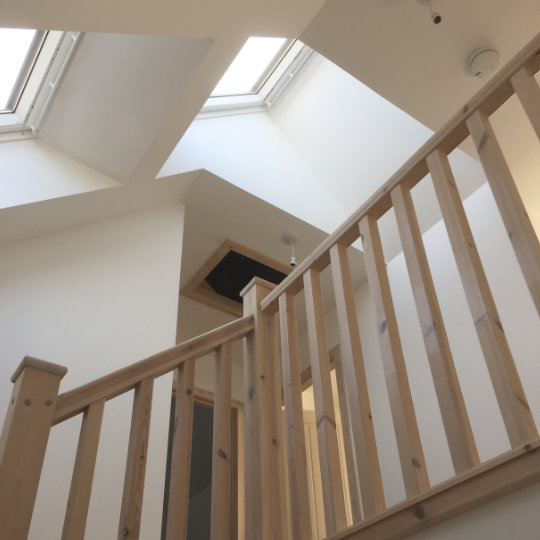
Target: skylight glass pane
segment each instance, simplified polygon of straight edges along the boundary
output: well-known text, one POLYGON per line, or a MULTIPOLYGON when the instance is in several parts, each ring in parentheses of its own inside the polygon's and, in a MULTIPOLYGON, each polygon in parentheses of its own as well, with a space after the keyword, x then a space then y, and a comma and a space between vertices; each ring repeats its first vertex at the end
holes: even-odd
POLYGON ((282 50, 287 40, 286 38, 271 38, 251 37, 247 41, 212 93, 212 96, 245 94, 255 92, 258 84, 265 75, 274 68, 275 62, 279 59, 278 55, 282 50))
POLYGON ((8 109, 9 99, 16 84, 20 73, 36 32, 36 30, 30 29, 14 29, 0 28, 0 112, 8 109))

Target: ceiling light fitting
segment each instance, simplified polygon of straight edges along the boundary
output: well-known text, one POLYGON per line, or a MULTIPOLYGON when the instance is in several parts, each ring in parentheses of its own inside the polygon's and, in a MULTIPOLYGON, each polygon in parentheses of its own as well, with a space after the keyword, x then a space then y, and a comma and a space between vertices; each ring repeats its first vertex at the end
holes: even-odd
POLYGON ((294 267, 296 266, 296 259, 294 251, 294 247, 297 242, 298 242, 298 238, 294 235, 290 234, 284 234, 281 239, 283 243, 289 246, 290 246, 291 251, 291 255, 289 261, 289 266, 294 267))

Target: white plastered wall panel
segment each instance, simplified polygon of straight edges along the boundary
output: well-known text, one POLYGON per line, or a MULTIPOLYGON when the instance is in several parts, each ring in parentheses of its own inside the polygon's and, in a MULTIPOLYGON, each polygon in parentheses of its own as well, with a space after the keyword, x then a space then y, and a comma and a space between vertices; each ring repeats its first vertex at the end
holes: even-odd
MULTIPOLYGON (((0 247, 0 338, 4 358, 0 367, 0 411, 5 412, 11 389, 9 379, 20 359, 27 354, 67 366, 69 370, 61 385, 62 392, 174 345, 175 339, 184 211, 182 203, 172 203, 0 247)), ((132 392, 106 404, 86 533, 87 540, 116 537, 131 414, 132 392)), ((53 428, 29 539, 52 540, 60 537, 80 422, 79 417, 53 428)), ((142 537, 151 540, 159 538, 164 482, 172 376, 157 379, 154 393, 152 422, 145 490, 146 503, 142 518, 142 537)))

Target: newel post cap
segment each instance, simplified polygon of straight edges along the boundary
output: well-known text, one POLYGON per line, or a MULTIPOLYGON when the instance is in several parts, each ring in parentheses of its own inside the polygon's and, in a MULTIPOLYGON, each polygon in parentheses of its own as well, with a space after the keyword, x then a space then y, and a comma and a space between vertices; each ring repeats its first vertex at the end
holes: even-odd
POLYGON ((64 366, 39 359, 29 356, 25 356, 15 371, 10 382, 15 383, 25 368, 28 367, 55 375, 61 378, 67 373, 68 369, 64 366))
POLYGON ((276 286, 276 284, 270 282, 258 277, 254 277, 242 290, 239 296, 244 297, 254 286, 258 285, 263 287, 269 290, 269 291, 273 290, 276 286))

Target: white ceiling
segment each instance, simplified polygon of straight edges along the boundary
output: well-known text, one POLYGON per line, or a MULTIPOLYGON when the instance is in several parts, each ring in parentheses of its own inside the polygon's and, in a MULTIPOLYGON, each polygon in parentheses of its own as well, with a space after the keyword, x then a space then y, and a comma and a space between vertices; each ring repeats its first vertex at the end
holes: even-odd
MULTIPOLYGON (((287 263, 290 255, 289 247, 280 240, 284 233, 294 234, 298 239, 295 249, 297 259, 302 260, 326 237, 326 233, 209 173, 202 172, 186 193, 186 211, 182 252, 181 287, 191 278, 224 241, 228 238, 274 259, 287 263)), ((210 308, 195 306, 195 302, 181 297, 181 316, 180 327, 182 341, 234 318, 210 308)), ((358 286, 366 279, 362 252, 350 247, 349 254, 354 285, 358 286)), ((325 309, 331 309, 334 305, 330 275, 325 271, 322 281, 325 309)), ((305 331, 305 315, 301 296, 299 302, 299 332, 305 331)))
POLYGON ((169 202, 181 201, 189 187, 199 175, 199 170, 181 175, 171 176, 166 179, 95 190, 83 193, 50 199, 23 205, 14 206, 0 210, 0 243, 15 242, 28 238, 82 225, 113 216, 120 215, 169 202))
POLYGON ((240 35, 273 35, 298 36, 323 4, 325 0, 274 0, 270 2, 263 0, 157 0, 133 0, 129 3, 119 0, 95 0, 91 2, 75 2, 71 0, 49 0, 45 3, 39 0, 29 0, 22 2, 15 0, 3 0, 1 13, 2 25, 8 27, 34 28, 132 34, 165 35, 205 38, 240 35))
POLYGON ((305 0, 293 3, 232 0, 221 2, 206 0, 203 4, 188 1, 149 3, 139 0, 127 10, 119 3, 74 4, 64 0, 51 0, 44 11, 35 2, 23 3, 9 2, 3 6, 1 24, 72 29, 90 31, 83 39, 42 130, 41 136, 45 141, 85 164, 122 182, 154 178, 178 143, 209 94, 249 34, 297 36, 364 83, 430 128, 436 129, 454 113, 483 83, 465 74, 464 61, 468 52, 479 45, 487 44, 498 48, 503 64, 538 30, 536 21, 540 20, 540 1, 520 0, 518 10, 513 0, 433 0, 433 7, 444 16, 441 25, 431 23, 428 8, 415 0, 339 0, 312 2, 305 0), (95 33, 113 31, 120 34, 95 33))
MULTIPOLYGON (((102 217, 106 214, 181 197, 198 173, 166 180, 161 184, 153 180, 200 109, 202 104, 249 34, 298 37, 430 128, 440 127, 482 84, 464 73, 464 60, 470 49, 487 44, 499 49, 503 64, 537 31, 540 18, 539 0, 433 0, 433 7, 443 15, 442 25, 432 25, 427 8, 414 0, 309 0, 263 2, 259 0, 167 0, 122 2, 101 0, 83 3, 67 0, 29 1, 2 0, 0 24, 6 26, 62 29, 87 31, 42 130, 41 138, 79 160, 130 185, 1 211, 0 219, 12 228, 3 239, 10 240, 102 217)), ((282 234, 268 226, 259 230, 251 225, 256 215, 235 222, 246 207, 233 200, 243 200, 239 189, 230 199, 231 205, 220 205, 218 216, 231 221, 223 228, 216 216, 209 234, 230 236, 252 234, 244 242, 270 254, 279 252, 279 246, 271 244, 282 234)), ((200 252, 185 268, 186 276, 205 254, 200 252)), ((197 249, 191 240, 186 236, 186 249, 197 249)), ((283 213, 269 216, 283 224, 283 213)), ((211 252, 216 239, 203 249, 211 252)))
POLYGON ((118 180, 128 179, 154 138, 211 45, 211 40, 190 38, 86 33, 83 36, 40 133, 42 139, 74 158, 118 180))
POLYGON ((306 43, 399 107, 430 128, 437 130, 482 86, 483 81, 467 74, 465 68, 466 56, 475 48, 486 45, 496 48, 500 52, 501 66, 509 61, 540 29, 540 2, 536 0, 432 0, 432 7, 443 16, 442 24, 436 25, 431 22, 429 9, 416 0, 332 0, 327 3, 300 37, 306 43))
MULTIPOLYGON (((202 171, 189 189, 185 197, 186 207, 186 218, 183 249, 184 253, 181 280, 181 287, 187 282, 221 244, 228 238, 280 261, 287 263, 290 256, 290 248, 280 240, 284 234, 292 234, 298 238, 295 250, 297 260, 302 260, 325 238, 327 234, 292 215, 233 185, 206 171, 202 171)), ((354 249, 357 254, 361 258, 361 253, 354 249)), ((360 259, 355 258, 355 265, 360 259)))

